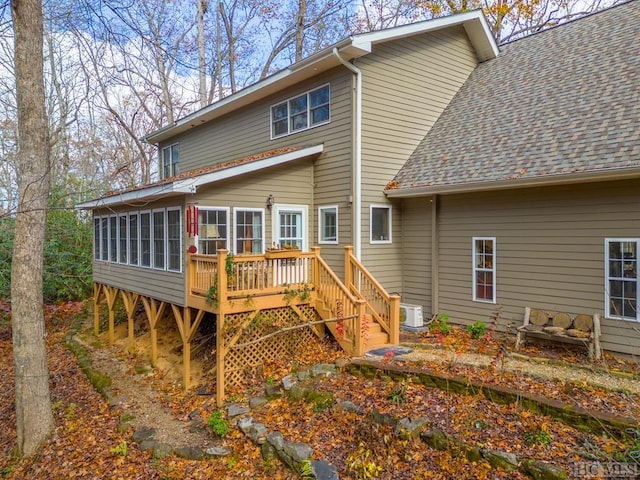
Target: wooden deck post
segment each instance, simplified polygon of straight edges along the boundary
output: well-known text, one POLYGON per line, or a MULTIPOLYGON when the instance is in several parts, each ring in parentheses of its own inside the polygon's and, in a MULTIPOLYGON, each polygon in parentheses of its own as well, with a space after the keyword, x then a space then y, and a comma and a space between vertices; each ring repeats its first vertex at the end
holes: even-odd
POLYGON ((320 253, 321 247, 317 246, 312 246, 311 250, 314 255, 313 259, 312 274, 313 275, 312 282, 315 288, 317 289, 320 281, 320 269, 319 265, 320 253))
POLYGON ((100 312, 100 304, 102 289, 102 285, 98 283, 94 283, 94 333, 97 337, 99 334, 100 312))
POLYGON ((400 341, 399 338, 400 316, 400 303, 401 297, 398 295, 390 295, 389 300, 390 300, 389 307, 390 311, 389 322, 389 340, 390 344, 395 345, 399 345, 400 341))
POLYGON ((163 314, 166 307, 166 302, 159 302, 152 298, 142 297, 143 306, 144 306, 150 326, 151 346, 151 363, 154 368, 157 364, 157 324, 159 319, 163 314))
POLYGON ((224 343, 224 315, 221 311, 217 316, 216 329, 216 401, 219 408, 223 404, 225 396, 225 374, 224 376, 225 365, 226 347, 224 343))
POLYGON ((216 289, 218 304, 219 309, 223 303, 227 301, 227 283, 228 283, 226 267, 226 262, 228 254, 228 250, 222 249, 217 251, 217 281, 216 289))
POLYGON ((119 289, 108 286, 103 286, 103 288, 107 302, 109 314, 108 337, 109 343, 112 344, 115 342, 115 313, 114 308, 117 298, 119 291, 119 289))
POLYGON ((183 315, 179 306, 173 304, 171 305, 174 315, 181 337, 183 344, 183 387, 186 392, 190 387, 190 374, 191 344, 205 312, 200 309, 192 323, 192 313, 190 307, 183 307, 184 314, 183 315))
POLYGON ((121 290, 121 294, 123 303, 125 307, 127 313, 128 325, 128 347, 131 354, 135 351, 134 326, 134 321, 135 309, 138 303, 140 296, 137 294, 121 290))
POLYGON ((353 246, 346 246, 344 250, 345 255, 344 256, 344 267, 345 271, 344 276, 345 280, 345 284, 350 292, 352 284, 353 284, 351 258, 353 254, 353 246))
POLYGON ((363 317, 366 313, 366 301, 359 298, 356 302, 356 317, 354 320, 354 350, 352 354, 355 356, 363 356, 365 352, 364 353, 365 338, 366 332, 363 331, 363 317))

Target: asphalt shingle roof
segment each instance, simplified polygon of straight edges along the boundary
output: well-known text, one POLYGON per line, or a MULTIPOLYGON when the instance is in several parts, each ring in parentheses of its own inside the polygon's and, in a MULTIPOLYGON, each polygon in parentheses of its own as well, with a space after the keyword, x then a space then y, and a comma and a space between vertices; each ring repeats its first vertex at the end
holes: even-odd
POLYGON ((640 167, 640 0, 635 0, 504 45, 498 57, 481 64, 477 67, 394 179, 398 190, 463 185, 582 173, 590 173, 640 167))

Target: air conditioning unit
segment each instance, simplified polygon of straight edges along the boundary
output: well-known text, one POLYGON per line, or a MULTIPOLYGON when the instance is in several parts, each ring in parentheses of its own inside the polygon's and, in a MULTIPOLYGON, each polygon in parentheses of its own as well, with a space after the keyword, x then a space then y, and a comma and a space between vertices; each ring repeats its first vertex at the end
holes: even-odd
POLYGON ((420 305, 402 304, 400 305, 401 313, 401 319, 403 319, 403 325, 408 327, 417 328, 423 327, 424 324, 423 319, 423 307, 420 305))

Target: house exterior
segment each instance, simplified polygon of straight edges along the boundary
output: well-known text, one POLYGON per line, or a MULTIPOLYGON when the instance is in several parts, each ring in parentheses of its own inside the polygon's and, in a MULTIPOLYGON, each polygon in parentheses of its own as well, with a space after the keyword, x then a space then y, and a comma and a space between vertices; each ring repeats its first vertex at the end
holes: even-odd
POLYGON ((640 2, 633 1, 501 46, 500 56, 477 66, 387 189, 387 198, 398 202, 402 217, 403 261, 402 302, 423 304, 427 312, 445 312, 461 324, 488 319, 497 308, 502 308, 502 322, 522 323, 525 305, 553 312, 598 313, 602 316, 602 347, 611 351, 637 355, 640 347, 638 254, 640 238, 640 47, 638 40, 640 2))
POLYGON ((112 194, 78 205, 93 211, 95 231, 94 283, 180 308, 208 309, 203 300, 193 303, 191 269, 195 257, 231 252, 236 259, 264 254, 272 247, 295 247, 306 253, 315 245, 327 266, 354 292, 375 283, 386 293, 398 293, 405 303, 422 305, 426 316, 446 312, 456 324, 484 320, 501 308, 501 327, 522 321, 525 306, 578 313, 595 311, 603 314, 602 348, 633 355, 640 343, 637 314, 640 183, 639 83, 640 57, 637 32, 640 2, 634 1, 505 45, 500 53, 479 10, 351 37, 272 76, 150 134, 145 139, 158 145, 162 180, 151 185, 112 194), (369 272, 355 281, 348 254, 369 272))

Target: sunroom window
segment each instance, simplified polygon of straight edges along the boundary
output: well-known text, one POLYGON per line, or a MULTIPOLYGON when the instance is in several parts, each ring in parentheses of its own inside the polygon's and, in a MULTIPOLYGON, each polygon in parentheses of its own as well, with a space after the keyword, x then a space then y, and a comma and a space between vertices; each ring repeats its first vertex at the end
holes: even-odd
POLYGON ((640 320, 638 313, 638 284, 639 280, 638 265, 638 252, 640 244, 640 239, 606 239, 605 244, 606 256, 605 275, 606 279, 605 298, 606 302, 605 309, 607 317, 628 320, 640 320))

